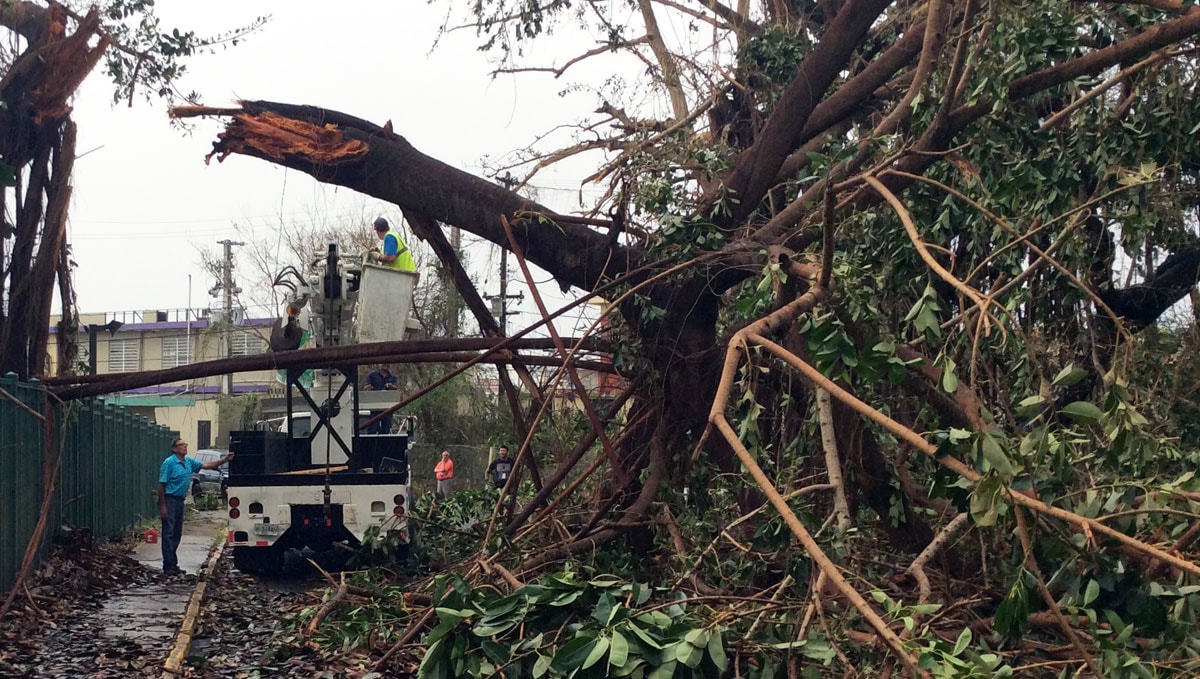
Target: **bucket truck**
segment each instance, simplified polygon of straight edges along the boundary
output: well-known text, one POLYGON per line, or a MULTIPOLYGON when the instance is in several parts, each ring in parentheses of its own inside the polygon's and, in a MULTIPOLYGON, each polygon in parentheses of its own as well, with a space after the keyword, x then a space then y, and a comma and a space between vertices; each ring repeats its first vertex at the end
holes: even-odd
MULTIPOLYGON (((287 565, 309 558, 335 567, 374 528, 397 539, 404 557, 409 539, 407 512, 411 510, 408 456, 413 420, 404 418, 399 433, 365 434, 365 413, 387 409, 400 401, 398 391, 359 391, 356 364, 293 367, 280 370, 285 389, 286 417, 280 431, 232 431, 229 449, 234 452, 228 482, 228 539, 237 569, 250 573, 279 572, 287 565), (307 427, 294 426, 307 420, 307 427)), ((278 322, 270 340, 272 351, 353 344, 402 339, 408 325, 416 274, 373 264, 361 257, 339 255, 337 244, 331 244, 308 276, 289 266, 275 278, 275 286, 285 289, 287 320, 278 322)))

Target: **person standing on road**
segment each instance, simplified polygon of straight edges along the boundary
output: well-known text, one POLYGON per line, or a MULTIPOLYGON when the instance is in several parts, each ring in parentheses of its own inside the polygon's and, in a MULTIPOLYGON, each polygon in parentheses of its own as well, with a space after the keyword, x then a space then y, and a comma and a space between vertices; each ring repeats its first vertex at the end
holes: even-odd
POLYGON ((437 482, 437 492, 440 497, 448 497, 452 492, 452 482, 454 474, 454 463, 449 454, 448 450, 442 450, 440 459, 436 465, 434 471, 437 482))
POLYGON ((171 454, 165 459, 160 467, 158 487, 158 500, 161 522, 161 534, 160 539, 163 561, 163 573, 169 575, 183 573, 178 565, 176 552, 181 541, 184 516, 184 502, 191 485, 193 474, 202 469, 216 469, 233 458, 235 454, 231 452, 218 459, 202 462, 196 458, 187 456, 188 444, 181 439, 175 439, 171 448, 171 454))
MULTIPOLYGON (((398 381, 396 376, 390 373, 390 366, 386 364, 380 364, 377 370, 373 371, 367 375, 363 389, 367 391, 375 391, 396 390, 398 386, 398 381)), ((366 429, 367 434, 390 434, 393 423, 393 417, 390 413, 366 429)), ((374 417, 383 411, 371 411, 370 417, 374 417)))
POLYGON ((492 482, 497 489, 504 489, 514 465, 513 461, 509 456, 509 451, 507 446, 500 446, 497 457, 493 459, 487 468, 484 476, 490 476, 492 482))

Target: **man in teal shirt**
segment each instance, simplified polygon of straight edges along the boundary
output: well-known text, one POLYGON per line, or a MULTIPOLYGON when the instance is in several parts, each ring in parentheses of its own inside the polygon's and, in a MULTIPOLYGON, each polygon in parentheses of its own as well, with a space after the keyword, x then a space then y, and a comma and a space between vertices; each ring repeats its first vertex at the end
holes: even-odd
POLYGON ((184 502, 191 485, 192 475, 201 469, 215 469, 234 457, 232 452, 219 459, 205 462, 187 456, 188 444, 181 439, 175 439, 171 448, 171 454, 163 462, 160 468, 158 488, 158 502, 162 524, 161 535, 161 545, 163 560, 163 573, 168 575, 179 574, 183 572, 178 566, 176 551, 181 541, 184 516, 184 502))

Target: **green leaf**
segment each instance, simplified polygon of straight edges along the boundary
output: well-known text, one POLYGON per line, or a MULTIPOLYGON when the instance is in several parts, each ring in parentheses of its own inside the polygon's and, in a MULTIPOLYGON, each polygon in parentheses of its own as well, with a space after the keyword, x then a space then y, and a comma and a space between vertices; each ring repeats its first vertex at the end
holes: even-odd
POLYGON ((956 367, 956 363, 950 357, 945 357, 943 361, 943 368, 941 380, 941 387, 944 392, 949 393, 954 393, 958 385, 958 379, 955 373, 956 367))
POLYGON ((671 679, 673 676, 678 663, 673 660, 660 664, 649 676, 648 679, 671 679))
POLYGON ((1001 479, 992 473, 980 481, 970 495, 970 513, 975 523, 981 526, 990 526, 995 525, 999 514, 999 510, 1002 505, 1000 496, 1003 487, 1001 479))
POLYGON ((823 662, 827 662, 833 659, 836 655, 836 651, 831 644, 822 639, 809 638, 800 649, 802 654, 811 659, 823 662))
POLYGON ((685 634, 684 639, 686 642, 694 646, 702 647, 707 645, 709 636, 709 632, 705 629, 701 628, 691 630, 685 634))
POLYGON ((459 621, 453 620, 447 620, 438 624, 430 633, 425 643, 431 645, 441 640, 452 630, 457 627, 459 621))
POLYGON ((1090 579, 1085 590, 1083 602, 1083 606, 1088 606, 1098 598, 1100 591, 1100 584, 1094 579, 1090 579))
POLYGON ((707 649, 709 658, 720 673, 724 673, 728 665, 727 656, 723 646, 723 642, 721 634, 719 630, 715 628, 709 638, 707 649))
POLYGON ((472 631, 476 636, 485 638, 499 634, 512 628, 520 622, 521 618, 514 618, 504 621, 491 622, 481 621, 472 627, 472 631))
POLYGON ((429 645, 418 669, 418 677, 421 679, 441 679, 447 674, 446 651, 445 644, 440 640, 429 645))
POLYGON ((508 662, 511 656, 509 646, 488 640, 481 643, 481 647, 484 654, 497 665, 502 665, 508 662))
POLYGON ((629 630, 633 632, 641 641, 652 648, 659 650, 663 649, 661 642, 653 635, 649 632, 643 629, 631 621, 627 623, 629 630))
POLYGON ((599 599, 592 613, 591 617, 601 624, 607 626, 611 620, 614 610, 615 603, 611 594, 605 593, 599 599))
POLYGON ((1018 403, 1015 409, 1016 414, 1021 417, 1026 417, 1032 415, 1045 403, 1046 399, 1042 396, 1038 395, 1034 395, 1024 399, 1018 403))
POLYGON ((947 436, 952 443, 958 443, 970 439, 973 435, 971 431, 958 428, 951 428, 948 432, 947 436))
POLYGON ((582 595, 582 591, 578 590, 561 593, 549 601, 549 605, 558 607, 570 605, 576 601, 582 595))
POLYGON ((703 658, 704 647, 698 647, 686 642, 680 642, 678 646, 676 654, 677 659, 689 668, 696 668, 700 663, 703 658))
POLYGON ((613 630, 610 644, 610 650, 609 665, 615 667, 620 667, 624 666, 628 658, 629 650, 629 643, 619 631, 613 630))
POLYGON ((577 636, 562 646, 554 656, 551 667, 554 671, 565 674, 576 670, 588 658, 596 644, 596 639, 591 637, 583 637, 577 636))
POLYGON ((1015 638, 1024 632, 1028 625, 1029 607, 1027 590, 1023 582, 1024 572, 1021 572, 1008 593, 997 608, 994 618, 994 626, 997 632, 1009 638, 1015 638))
POLYGON ((972 633, 970 628, 964 628, 957 639, 952 654, 953 656, 957 656, 961 654, 964 649, 969 645, 972 638, 972 633))
POLYGON ((534 679, 538 679, 546 673, 550 669, 551 663, 551 657, 539 653, 537 659, 534 664, 532 672, 534 679))
POLYGON ((484 619, 501 617, 514 611, 525 602, 525 595, 513 594, 498 600, 486 608, 482 613, 484 619))
POLYGON ((470 617, 477 615, 476 611, 468 609, 455 609, 439 607, 435 609, 440 620, 445 621, 452 621, 457 623, 470 617))
POLYGON ((983 459, 987 461, 991 467, 1004 476, 1009 477, 1013 476, 1017 470, 994 437, 990 433, 984 432, 979 435, 978 442, 983 459))
POLYGON ((630 676, 636 674, 639 679, 644 676, 644 669, 638 669, 647 664, 645 659, 637 656, 633 656, 621 667, 611 666, 611 676, 620 677, 630 676))
POLYGON ((1070 364, 1058 373, 1052 382, 1052 386, 1071 386, 1079 382, 1088 375, 1086 371, 1071 364, 1070 364))
POLYGON ((610 644, 608 638, 599 637, 587 657, 581 666, 581 669, 587 669, 599 662, 608 652, 610 644))
POLYGON ((1096 405, 1089 402, 1082 401, 1078 401, 1065 405, 1060 412, 1077 422, 1087 424, 1094 424, 1098 423, 1103 414, 1096 405))

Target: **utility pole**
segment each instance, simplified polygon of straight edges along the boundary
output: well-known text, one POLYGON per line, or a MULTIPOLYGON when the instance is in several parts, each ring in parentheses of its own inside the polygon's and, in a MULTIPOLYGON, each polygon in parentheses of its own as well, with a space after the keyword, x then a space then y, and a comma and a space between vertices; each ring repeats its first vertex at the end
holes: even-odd
POLYGON ((508 269, 507 264, 508 250, 501 248, 500 280, 499 295, 487 296, 492 304, 492 312, 496 316, 502 337, 507 335, 507 325, 506 320, 508 316, 517 314, 518 311, 508 311, 508 300, 513 299, 524 301, 523 292, 513 295, 507 294, 508 280, 508 269))
MULTIPOLYGON (((220 359, 228 358, 231 353, 231 346, 233 295, 241 290, 235 288, 232 275, 233 265, 233 258, 232 247, 241 246, 245 244, 227 239, 217 242, 224 246, 224 257, 222 263, 222 274, 219 286, 223 289, 224 299, 223 319, 226 327, 219 337, 220 351, 220 359)), ((230 373, 223 376, 221 382, 221 393, 228 395, 233 393, 233 375, 230 373)), ((215 294, 214 290, 209 292, 215 294)))
MULTIPOLYGON (((492 303, 492 311, 497 317, 501 335, 507 337, 507 317, 518 312, 508 312, 508 299, 514 299, 523 300, 523 292, 516 295, 507 295, 508 269, 507 262, 508 250, 501 245, 500 284, 499 296, 489 296, 488 298, 492 303)), ((518 184, 518 180, 507 171, 505 175, 497 178, 498 183, 511 190, 518 184)))
POLYGON ((507 302, 508 298, 507 292, 508 272, 507 262, 508 254, 508 249, 501 248, 500 282, 499 293, 500 305, 499 324, 502 336, 507 336, 507 330, 506 321, 508 314, 507 310, 508 306, 507 302))
MULTIPOLYGON (((459 294, 451 279, 448 266, 446 269, 446 279, 443 288, 447 293, 446 305, 449 311, 449 317, 447 321, 447 335, 453 339, 459 336, 459 317, 460 313, 459 294)), ((455 257, 461 261, 461 232, 459 226, 451 226, 451 232, 450 241, 455 257)))

